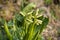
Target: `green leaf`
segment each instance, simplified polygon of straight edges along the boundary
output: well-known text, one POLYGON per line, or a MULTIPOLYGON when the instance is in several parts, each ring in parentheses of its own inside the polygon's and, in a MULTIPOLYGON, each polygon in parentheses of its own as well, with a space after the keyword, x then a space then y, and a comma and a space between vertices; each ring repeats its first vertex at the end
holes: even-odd
POLYGON ((45 4, 50 5, 52 2, 52 0, 45 0, 45 4))
POLYGON ((33 10, 34 7, 35 9, 36 5, 33 3, 31 3, 27 5, 22 11, 22 12, 26 14, 27 13, 33 10))

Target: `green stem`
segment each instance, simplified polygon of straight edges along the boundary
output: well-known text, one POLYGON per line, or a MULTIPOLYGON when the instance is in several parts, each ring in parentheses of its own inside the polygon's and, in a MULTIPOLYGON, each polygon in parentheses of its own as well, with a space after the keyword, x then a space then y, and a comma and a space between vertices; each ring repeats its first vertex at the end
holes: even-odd
POLYGON ((10 40, 12 40, 12 35, 10 33, 6 22, 5 21, 4 28, 6 33, 9 39, 10 40))
POLYGON ((32 40, 33 35, 34 31, 34 27, 35 23, 36 19, 35 21, 36 18, 34 18, 34 21, 32 25, 31 26, 31 30, 30 31, 28 40, 32 40))
POLYGON ((28 40, 31 40, 33 35, 34 25, 35 24, 33 24, 30 32, 28 40))
POLYGON ((39 35, 39 31, 38 34, 36 36, 34 40, 36 40, 39 35))

